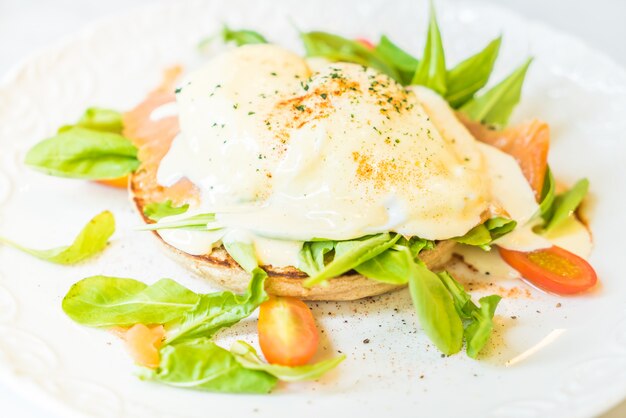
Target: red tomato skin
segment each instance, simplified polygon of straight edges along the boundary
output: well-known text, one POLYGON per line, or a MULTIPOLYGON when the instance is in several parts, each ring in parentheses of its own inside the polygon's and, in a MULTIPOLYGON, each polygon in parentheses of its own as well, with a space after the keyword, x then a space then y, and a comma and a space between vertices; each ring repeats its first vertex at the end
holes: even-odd
POLYGON ((504 261, 520 273, 523 277, 534 285, 546 291, 561 295, 569 295, 584 292, 596 285, 597 281, 597 274, 591 265, 584 259, 558 246, 551 247, 527 253, 518 251, 509 250, 499 247, 500 254, 504 261), (543 259, 554 269, 547 269, 533 261, 533 259, 543 259), (563 271, 565 269, 570 271, 563 271))
POLYGON ((269 300, 261 304, 259 313, 258 326, 259 344, 264 355, 269 363, 290 366, 299 366, 308 363, 315 354, 319 343, 319 334, 312 313, 306 304, 297 298, 270 296, 269 300))

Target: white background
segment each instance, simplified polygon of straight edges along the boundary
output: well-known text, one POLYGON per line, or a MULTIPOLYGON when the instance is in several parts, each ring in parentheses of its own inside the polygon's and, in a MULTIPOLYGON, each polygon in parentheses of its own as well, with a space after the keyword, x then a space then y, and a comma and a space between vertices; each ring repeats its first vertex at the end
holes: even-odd
MULTIPOLYGON (((58 42, 92 22, 104 17, 119 15, 136 8, 155 2, 150 0, 0 0, 0 78, 11 68, 29 55, 46 46, 58 42)), ((543 21, 561 30, 575 34, 593 47, 604 52, 626 68, 626 0, 483 0, 510 8, 531 19, 543 21)), ((0 415, 9 418, 36 418, 51 417, 49 413, 17 396, 8 388, 0 385, 0 415)), ((614 418, 626 417, 626 401, 601 417, 614 418)), ((458 2, 466 0, 451 0, 458 2)))

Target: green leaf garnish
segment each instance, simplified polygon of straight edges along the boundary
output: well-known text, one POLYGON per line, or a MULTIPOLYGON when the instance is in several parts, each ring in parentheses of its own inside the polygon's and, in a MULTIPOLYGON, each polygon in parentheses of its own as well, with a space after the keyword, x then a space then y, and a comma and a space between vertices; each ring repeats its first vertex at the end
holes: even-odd
POLYGON ((160 366, 155 370, 143 369, 139 377, 145 380, 150 380, 176 387, 227 393, 268 393, 276 384, 278 379, 272 375, 263 371, 249 369, 240 364, 235 355, 217 345, 206 338, 200 338, 173 345, 164 346, 160 351, 160 366))
POLYGON ((299 34, 304 44, 306 55, 310 57, 322 57, 334 61, 339 61, 355 63, 374 68, 388 75, 396 80, 400 79, 399 75, 394 66, 390 64, 379 54, 375 50, 371 50, 360 43, 340 36, 324 32, 316 31, 299 34))
POLYGON ((507 218, 501 217, 495 217, 489 219, 483 224, 487 229, 490 233, 492 241, 497 239, 505 235, 514 230, 517 225, 516 221, 507 218))
POLYGON ((55 176, 95 180, 112 179, 122 177, 132 172, 138 167, 137 150, 130 140, 122 136, 123 126, 122 114, 114 110, 102 108, 93 107, 87 109, 75 125, 67 125, 60 128, 56 136, 43 141, 31 148, 27 154, 25 163, 33 168, 55 176))
POLYGON ((431 1, 430 11, 430 15, 427 38, 423 54, 420 60, 412 80, 411 84, 423 85, 433 90, 442 95, 446 93, 447 89, 445 56, 440 33, 436 18, 434 7, 431 1))
POLYGON ((441 352, 447 355, 454 354, 461 349, 463 341, 463 328, 461 319, 455 308, 453 301, 448 291, 437 275, 426 268, 423 263, 414 261, 408 249, 404 249, 401 253, 405 256, 405 264, 408 268, 408 280, 410 293, 419 322, 425 333, 441 352))
POLYGON ((465 320, 472 318, 472 312, 476 307, 473 303, 469 294, 465 290, 462 285, 455 280, 453 278, 449 273, 445 271, 437 274, 441 281, 445 285, 453 299, 454 305, 460 317, 465 320))
POLYGON ((472 302, 471 297, 447 272, 436 274, 428 270, 424 264, 415 258, 408 246, 399 243, 355 269, 367 277, 381 282, 399 285, 408 283, 420 324, 428 336, 443 353, 452 354, 460 350, 465 336, 469 356, 475 358, 488 339, 493 328, 492 317, 500 298, 499 296, 491 296, 480 300, 480 309, 472 302), (462 319, 468 324, 464 332, 462 319))
MULTIPOLYGON (((485 224, 480 224, 473 228, 464 235, 463 236, 454 238, 454 240, 460 243, 468 245, 479 246, 479 247, 486 246, 492 241, 491 235, 488 229, 483 225, 485 224)), ((486 248, 487 251, 490 248, 486 248)))
POLYGON ((498 238, 514 230, 517 225, 517 222, 507 218, 499 217, 494 217, 468 231, 464 236, 453 238, 457 242, 468 245, 477 246, 487 251, 490 250, 490 244, 498 238))
POLYGON ((299 254, 299 269, 305 272, 310 276, 314 276, 324 269, 326 262, 326 255, 333 251, 337 241, 312 241, 310 242, 305 242, 299 254))
POLYGON ((460 317, 466 321, 466 325, 464 333, 466 344, 466 350, 469 357, 476 358, 478 354, 483 348, 490 337, 493 327, 493 318, 496 308, 502 297, 497 295, 493 295, 481 298, 479 301, 480 307, 476 306, 472 301, 470 296, 459 283, 454 280, 450 274, 446 272, 442 272, 437 275, 450 293, 453 299, 455 307, 460 317))
POLYGON ((191 310, 185 312, 180 327, 170 336, 166 339, 165 344, 177 344, 181 341, 202 337, 210 337, 223 328, 228 327, 247 317, 263 302, 269 298, 264 289, 265 280, 267 276, 266 272, 259 268, 252 270, 252 277, 249 283, 247 292, 243 295, 237 295, 229 291, 225 291, 202 295, 196 306, 191 310))
POLYGON ((396 244, 404 245, 408 247, 414 259, 418 258, 421 251, 434 249, 437 244, 433 241, 424 239, 414 236, 407 240, 405 238, 401 238, 396 244))
POLYGON ((487 45, 483 50, 459 63, 453 68, 447 72, 447 89, 445 98, 453 108, 458 108, 464 104, 473 97, 475 93, 486 85, 492 72, 499 50, 501 42, 501 37, 498 37, 487 45))
POLYGON ((63 299, 62 308, 71 319, 80 324, 93 327, 131 326, 138 323, 147 324, 163 324, 178 323, 178 327, 168 336, 166 343, 171 344, 199 337, 210 337, 221 329, 232 325, 251 314, 267 297, 264 286, 267 275, 262 269, 254 269, 246 294, 240 296, 228 291, 205 294, 198 294, 170 279, 162 279, 151 285, 133 279, 101 276, 88 277, 74 284, 63 299))
POLYGON ((288 382, 307 381, 319 379, 322 375, 338 366, 345 359, 345 355, 340 356, 313 364, 292 367, 273 364, 268 364, 262 361, 253 347, 242 341, 236 341, 231 347, 230 351, 241 365, 247 369, 264 371, 278 378, 279 380, 288 382))
POLYGON ((492 125, 505 126, 520 97, 522 86, 531 58, 508 77, 493 88, 478 97, 474 95, 487 84, 495 64, 501 44, 501 36, 492 41, 481 51, 457 64, 454 68, 447 70, 444 49, 434 7, 431 2, 428 32, 422 57, 418 59, 396 45, 387 37, 382 35, 378 44, 373 50, 356 41, 326 32, 315 32, 301 33, 307 55, 323 57, 332 61, 350 62, 374 68, 388 75, 404 85, 423 85, 442 95, 453 108, 460 108, 471 119, 492 125))
POLYGON ((59 133, 55 136, 39 143, 29 150, 25 159, 26 164, 35 169, 54 176, 95 180, 120 178, 133 172, 139 165, 137 157, 137 148, 126 138, 116 133, 104 132, 78 127, 73 127, 59 133))
POLYGON ((256 31, 244 29, 240 30, 233 30, 225 25, 222 30, 221 35, 224 42, 234 42, 238 46, 250 44, 263 44, 268 43, 265 37, 256 31))
POLYGON ((41 259, 47 261, 54 263, 67 265, 77 263, 90 257, 100 252, 106 247, 108 240, 115 231, 115 221, 113 216, 110 211, 105 211, 92 218, 86 226, 80 232, 71 245, 59 247, 47 250, 39 250, 25 247, 6 238, 0 237, 0 242, 41 259))
POLYGON ((209 230, 208 223, 215 221, 215 214, 211 213, 205 213, 203 214, 197 214, 185 218, 173 220, 165 222, 160 222, 151 224, 143 225, 137 228, 139 230, 145 230, 143 231, 151 230, 174 229, 180 229, 204 231, 209 230))
POLYGON ((468 357, 475 358, 484 347, 491 335, 493 328, 493 318, 496 308, 502 297, 496 295, 490 295, 479 299, 480 307, 472 311, 472 319, 465 329, 466 349, 468 357))
POLYGON ((359 265, 355 270, 359 273, 369 278, 380 282, 399 285, 406 284, 409 279, 410 266, 404 253, 392 247, 375 257, 359 265))
POLYGON ((185 204, 177 207, 173 205, 172 200, 167 200, 164 202, 160 202, 150 203, 145 206, 143 210, 144 215, 150 219, 154 221, 158 221, 165 217, 181 214, 186 212, 189 208, 189 204, 185 204))
POLYGON ((382 35, 378 44, 375 49, 375 50, 385 61, 394 66, 400 77, 398 80, 401 84, 406 85, 410 84, 418 64, 418 60, 410 54, 399 47, 395 44, 386 36, 382 35))
POLYGON ((484 123, 499 126, 505 126, 513 110, 520 100, 522 88, 526 73, 533 59, 530 58, 506 78, 483 94, 470 100, 461 107, 461 111, 467 115, 470 119, 484 123))
POLYGON ((92 107, 87 109, 76 125, 84 128, 104 132, 108 132, 121 134, 123 130, 123 123, 122 114, 115 110, 103 108, 92 107))
POLYGON ((256 268, 258 267, 258 262, 254 245, 252 243, 240 242, 230 242, 224 241, 223 244, 226 250, 233 259, 245 270, 250 273, 256 268))
POLYGON ((340 275, 358 266, 364 262, 380 254, 395 244, 401 235, 396 234, 392 235, 387 233, 364 237, 356 240, 344 241, 339 241, 335 246, 335 255, 332 261, 321 270, 314 275, 303 282, 304 287, 311 287, 319 284, 329 279, 340 275))
POLYGON ((149 286, 144 283, 133 279, 101 276, 92 276, 84 279, 74 284, 63 299, 62 306, 64 312, 74 321, 85 326, 98 327, 129 326, 139 323, 148 324, 164 324, 182 318, 185 312, 189 311, 195 307, 200 299, 199 295, 170 279, 162 279, 149 286))
POLYGON ((546 231, 552 230, 558 226, 572 215, 581 203, 587 193, 589 186, 589 181, 586 179, 581 179, 569 190, 562 194, 556 196, 553 203, 551 211, 551 216, 545 227, 546 231))
POLYGON ((549 220, 550 214, 555 198, 556 183, 553 175, 548 165, 545 173, 544 182, 541 195, 539 208, 539 212, 546 222, 549 220))
POLYGON ((414 260, 422 250, 434 248, 434 242, 414 237, 410 241, 402 238, 393 246, 377 256, 360 264, 355 269, 357 272, 371 279, 381 282, 400 285, 408 283, 408 274, 409 268, 406 264, 406 258, 402 252, 403 247, 408 248, 414 260))

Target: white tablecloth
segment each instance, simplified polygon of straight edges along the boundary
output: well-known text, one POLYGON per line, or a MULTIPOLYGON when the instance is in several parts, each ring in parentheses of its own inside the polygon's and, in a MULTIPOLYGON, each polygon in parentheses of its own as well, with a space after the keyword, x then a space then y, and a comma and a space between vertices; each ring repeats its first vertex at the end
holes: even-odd
MULTIPOLYGON (((151 3, 151 0, 0 0, 0 77, 15 64, 28 55, 75 32, 91 22, 101 18, 124 13, 131 9, 151 3)), ((626 0, 484 0, 506 6, 532 19, 544 21, 557 28, 572 33, 585 40, 594 47, 606 53, 622 65, 626 67, 626 26, 623 21, 626 17, 626 0)), ((0 384, 0 416, 10 418, 51 418, 50 413, 20 397, 7 387, 0 384)), ((626 401, 601 417, 605 418, 626 418, 626 401)))

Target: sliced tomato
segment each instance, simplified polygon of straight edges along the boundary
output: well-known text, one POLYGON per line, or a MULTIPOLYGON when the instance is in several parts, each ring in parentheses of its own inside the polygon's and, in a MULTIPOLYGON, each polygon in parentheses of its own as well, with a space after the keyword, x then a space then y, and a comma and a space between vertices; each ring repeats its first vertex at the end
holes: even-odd
POLYGON ((127 329, 116 327, 109 330, 124 340, 128 351, 136 364, 150 368, 155 368, 159 366, 160 357, 159 352, 165 334, 163 325, 157 325, 149 327, 143 324, 136 324, 127 329))
POLYGON ((573 294, 583 292, 593 287, 598 282, 596 273, 589 263, 580 257, 558 246, 551 247, 530 252, 524 252, 509 250, 500 247, 499 251, 504 261, 516 270, 526 279, 538 287, 550 292, 563 295, 573 294))
POLYGON ((375 45, 369 40, 364 38, 358 38, 355 40, 367 48, 371 50, 375 49, 375 45))
POLYGON ((119 178, 100 180, 96 180, 97 183, 108 186, 112 187, 123 188, 127 188, 129 180, 128 176, 119 177, 119 178))
POLYGON ((258 326, 259 341, 262 352, 269 363, 290 366, 297 366, 306 364, 316 352, 319 342, 319 336, 312 313, 305 303, 296 298, 271 296, 269 300, 261 304, 259 313, 258 326))
POLYGON ((490 129, 482 124, 470 120, 461 116, 461 120, 476 139, 498 148, 514 157, 520 166, 524 175, 535 193, 537 200, 540 198, 547 168, 547 162, 550 140, 550 131, 548 123, 538 120, 534 120, 499 131, 490 129))

